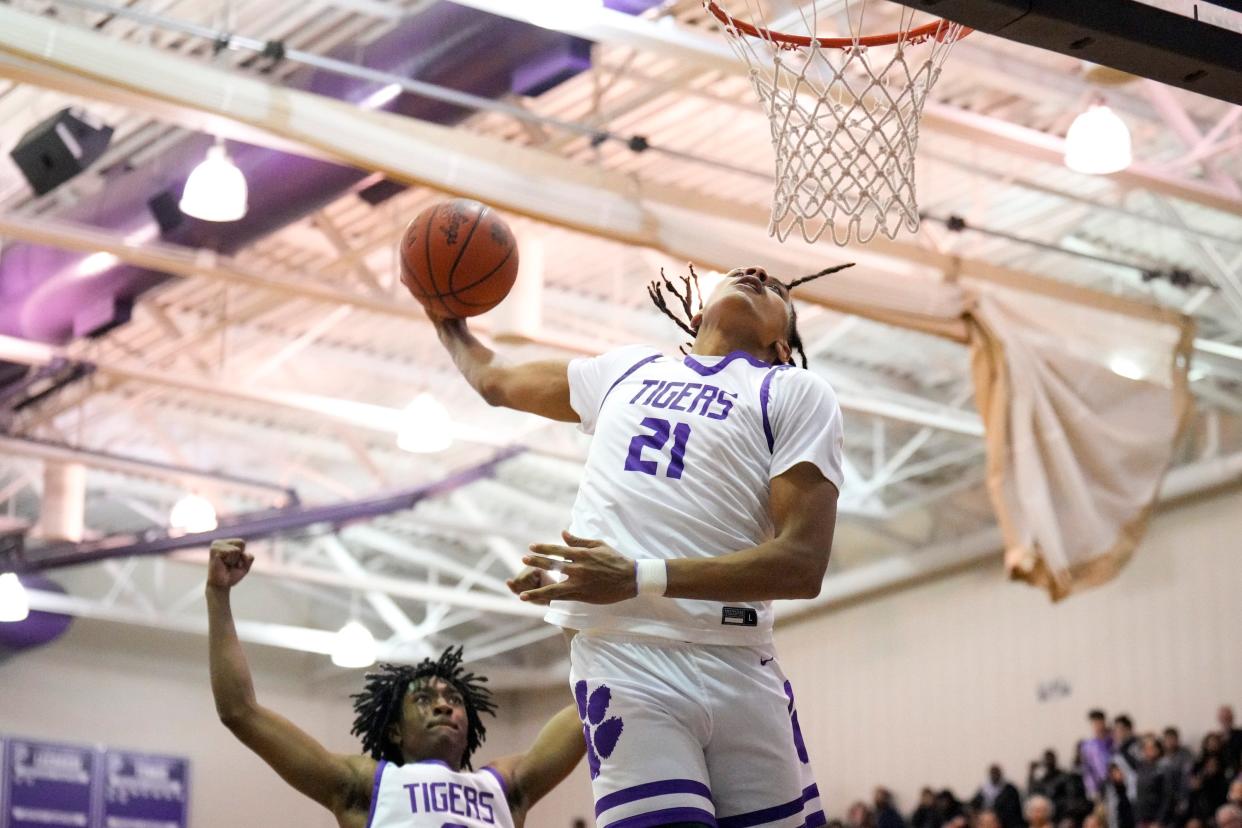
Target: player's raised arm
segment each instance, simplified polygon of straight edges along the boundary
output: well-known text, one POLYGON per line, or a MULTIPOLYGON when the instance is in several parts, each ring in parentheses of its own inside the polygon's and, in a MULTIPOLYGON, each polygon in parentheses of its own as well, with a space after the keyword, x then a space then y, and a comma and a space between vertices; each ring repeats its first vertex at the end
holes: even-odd
POLYGON ((506 779, 510 806, 516 816, 520 813, 524 816, 529 809, 565 779, 585 754, 585 741, 576 706, 571 704, 552 717, 540 732, 526 753, 509 756, 491 763, 492 767, 506 779))
POLYGON ((433 319, 440 339, 464 378, 490 405, 510 408, 565 422, 579 422, 579 417, 571 405, 567 360, 545 360, 516 365, 505 364, 498 355, 475 337, 469 330, 464 319, 433 319))
POLYGON ((258 704, 247 662, 236 632, 230 605, 230 589, 246 576, 253 559, 245 550, 244 540, 215 541, 211 546, 206 592, 208 610, 211 684, 217 711, 221 720, 243 743, 257 754, 294 788, 333 812, 343 826, 361 821, 348 818, 359 813, 365 821, 376 762, 368 757, 333 755, 313 738, 286 719, 258 704))

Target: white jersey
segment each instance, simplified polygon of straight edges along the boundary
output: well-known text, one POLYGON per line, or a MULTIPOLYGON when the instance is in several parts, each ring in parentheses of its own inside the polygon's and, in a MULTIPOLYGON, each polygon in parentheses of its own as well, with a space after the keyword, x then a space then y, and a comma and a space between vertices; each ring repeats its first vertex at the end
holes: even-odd
POLYGON ((503 779, 493 768, 485 768, 478 772, 454 771, 445 763, 436 759, 397 766, 386 761, 379 762, 376 770, 367 828, 514 828, 514 822, 508 805, 503 779))
MULTIPOLYGON (((773 526, 768 507, 770 480, 800 463, 810 462, 839 489, 842 483, 842 418, 835 394, 827 382, 807 370, 768 365, 741 351, 723 357, 690 355, 675 360, 647 347, 627 347, 595 357, 573 360, 569 367, 570 401, 586 433, 594 435, 573 511, 570 532, 580 537, 602 540, 624 555, 635 558, 713 557, 757 545, 772 537, 773 526)), ((554 600, 546 617, 549 622, 571 629, 620 631, 706 644, 761 645, 771 641, 771 602, 729 603, 641 596, 606 606, 554 600)))

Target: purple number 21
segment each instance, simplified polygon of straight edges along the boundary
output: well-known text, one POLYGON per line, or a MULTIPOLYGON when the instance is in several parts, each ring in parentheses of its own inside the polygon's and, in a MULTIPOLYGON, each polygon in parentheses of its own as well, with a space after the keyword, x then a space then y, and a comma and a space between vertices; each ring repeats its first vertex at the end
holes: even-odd
POLYGON ((658 475, 660 461, 643 459, 643 451, 648 448, 658 452, 662 451, 669 440, 671 432, 673 439, 670 460, 667 467, 666 476, 673 479, 680 479, 684 470, 686 446, 691 432, 690 425, 685 423, 672 424, 668 421, 660 418, 648 417, 641 422, 643 428, 649 430, 651 434, 640 434, 633 437, 630 443, 625 466, 625 471, 637 471, 654 476, 658 475))

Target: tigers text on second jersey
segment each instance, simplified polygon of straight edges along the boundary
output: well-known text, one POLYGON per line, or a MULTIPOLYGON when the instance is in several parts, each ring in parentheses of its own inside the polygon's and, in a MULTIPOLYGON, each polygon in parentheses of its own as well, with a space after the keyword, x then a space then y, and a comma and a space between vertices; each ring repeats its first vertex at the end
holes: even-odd
POLYGON ((379 763, 376 770, 367 828, 514 828, 514 822, 508 805, 503 781, 495 770, 487 768, 477 772, 453 770, 445 763, 435 759, 398 766, 383 760, 379 763))
MULTIPOLYGON (((569 363, 570 401, 586 432, 594 435, 573 512, 570 532, 582 538, 600 539, 630 558, 714 557, 756 545, 772 537, 773 527, 768 508, 770 480, 802 462, 810 462, 839 489, 842 482, 842 418, 835 394, 827 382, 807 370, 769 365, 741 351, 722 356, 665 357, 652 348, 634 346, 569 363)), ((731 603, 641 596, 606 606, 554 600, 546 617, 549 622, 571 629, 615 630, 706 644, 761 645, 771 640, 771 602, 731 603)))

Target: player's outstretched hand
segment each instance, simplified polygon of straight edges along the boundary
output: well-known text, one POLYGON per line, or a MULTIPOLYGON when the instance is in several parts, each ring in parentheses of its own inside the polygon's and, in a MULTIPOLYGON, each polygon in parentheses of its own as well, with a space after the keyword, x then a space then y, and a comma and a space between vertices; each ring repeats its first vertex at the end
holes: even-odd
POLYGON ((213 541, 210 548, 207 582, 208 587, 219 589, 230 589, 243 579, 249 571, 254 560, 254 556, 245 552, 246 542, 241 539, 235 538, 213 541))
POLYGON ((530 551, 535 554, 523 557, 523 563, 540 570, 558 570, 566 576, 563 581, 518 592, 521 600, 545 605, 552 600, 572 600, 595 604, 609 604, 635 597, 638 592, 634 561, 616 551, 601 541, 575 537, 566 531, 561 533, 566 545, 544 544, 531 544, 530 551), (569 561, 564 563, 543 556, 559 557, 569 561))

